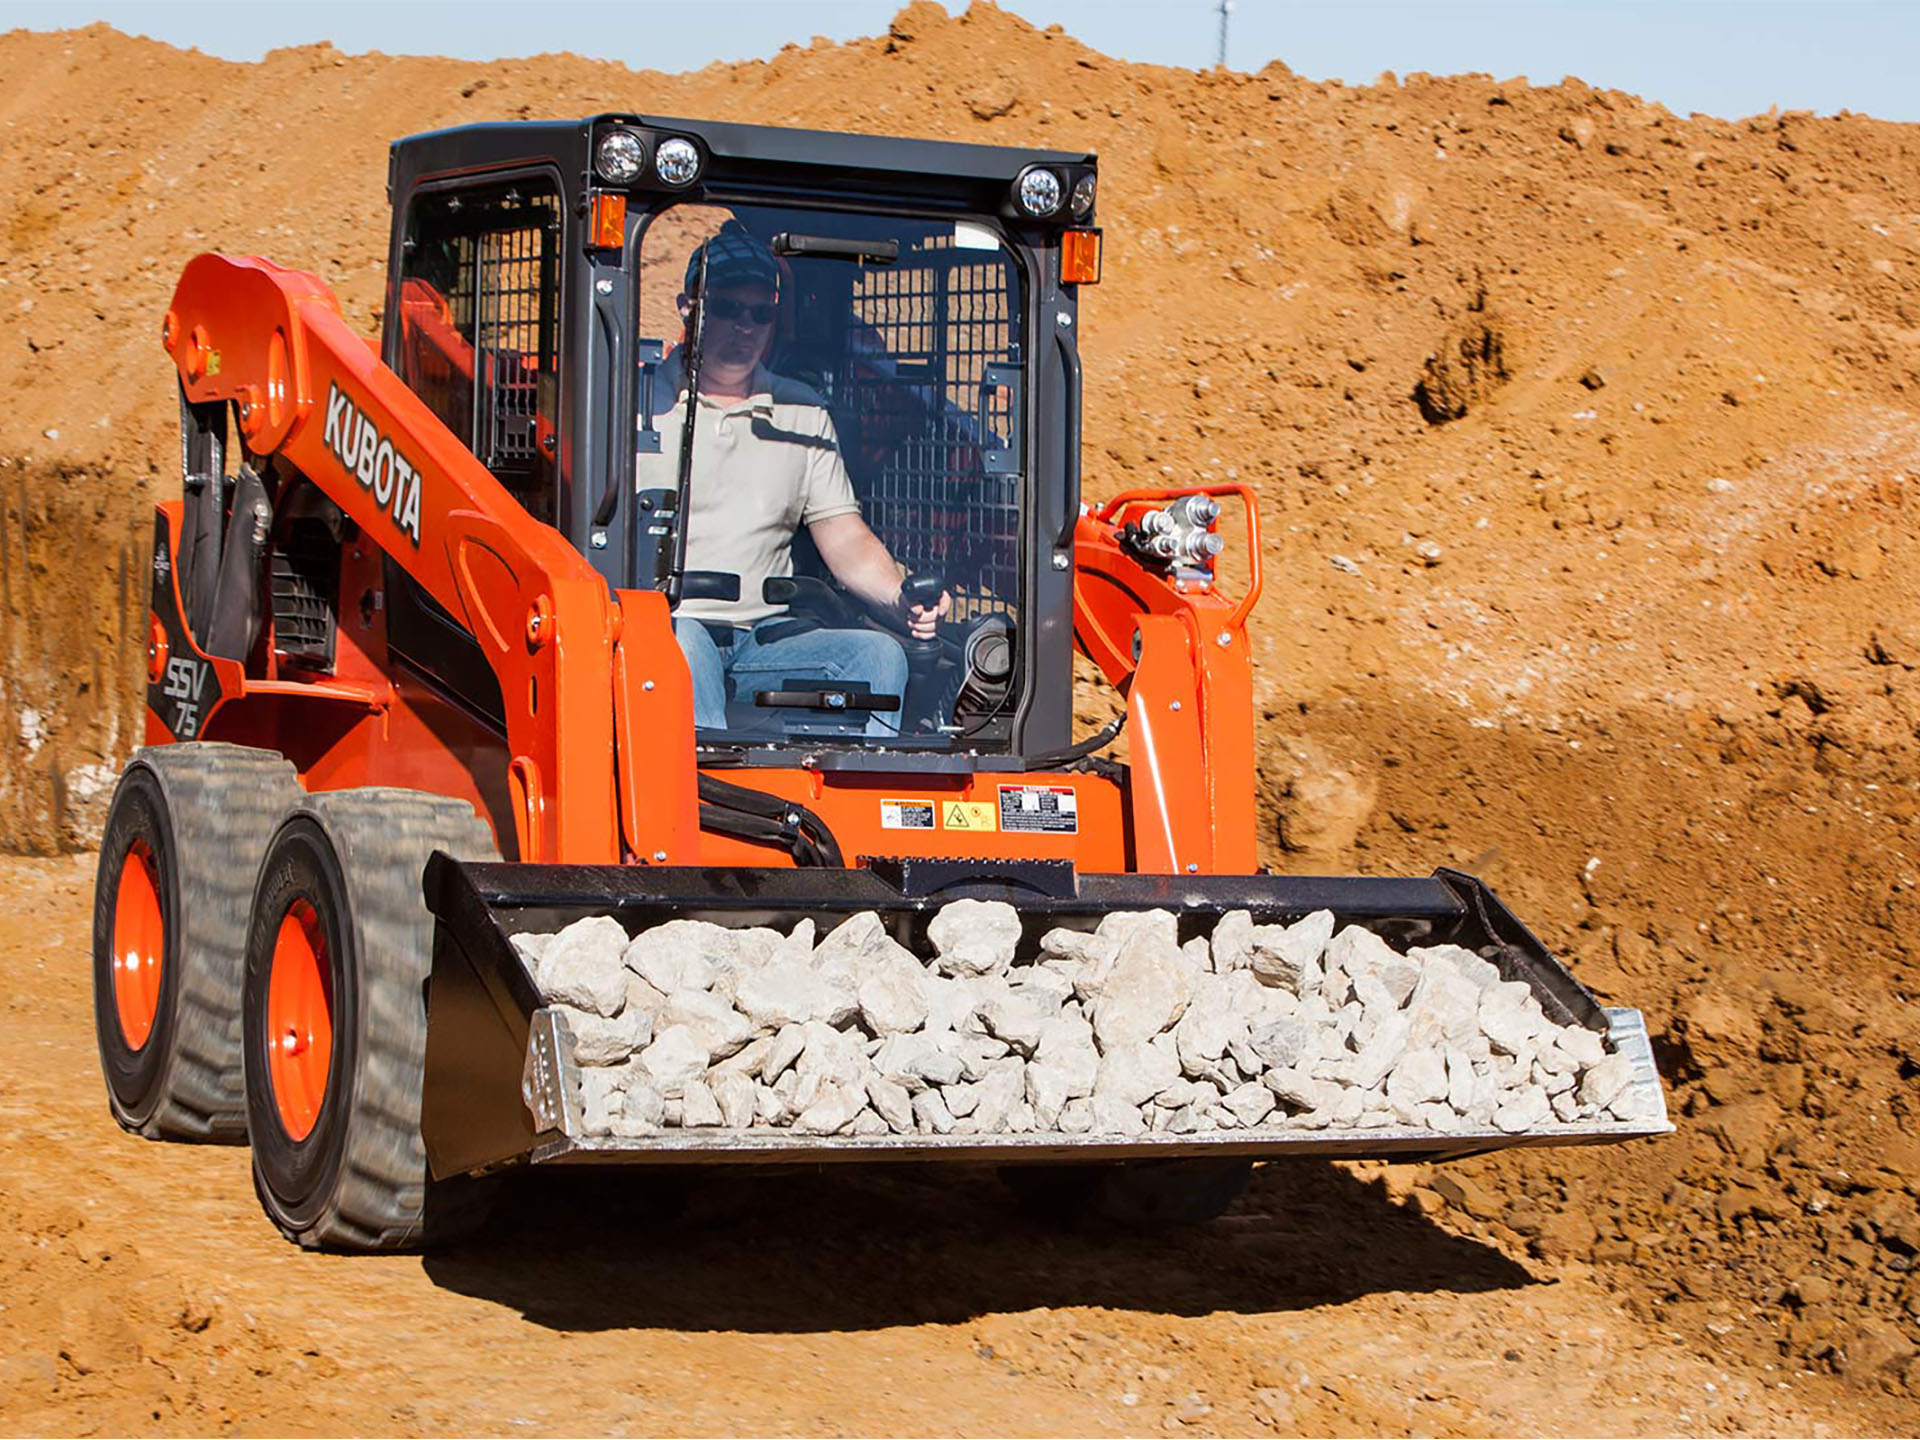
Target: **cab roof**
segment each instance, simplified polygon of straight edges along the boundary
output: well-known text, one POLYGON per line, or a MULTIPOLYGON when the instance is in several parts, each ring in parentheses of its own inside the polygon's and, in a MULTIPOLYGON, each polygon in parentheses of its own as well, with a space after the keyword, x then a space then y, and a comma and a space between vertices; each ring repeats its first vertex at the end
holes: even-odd
POLYGON ((655 141, 678 135, 693 139, 707 157, 695 190, 708 186, 836 193, 894 193, 997 207, 1020 172, 1036 163, 1079 170, 1097 165, 1091 152, 1032 149, 613 112, 572 120, 492 121, 426 132, 398 139, 391 145, 389 199, 395 199, 415 182, 546 162, 555 163, 568 178, 588 174, 595 134, 614 126, 638 129, 655 141))

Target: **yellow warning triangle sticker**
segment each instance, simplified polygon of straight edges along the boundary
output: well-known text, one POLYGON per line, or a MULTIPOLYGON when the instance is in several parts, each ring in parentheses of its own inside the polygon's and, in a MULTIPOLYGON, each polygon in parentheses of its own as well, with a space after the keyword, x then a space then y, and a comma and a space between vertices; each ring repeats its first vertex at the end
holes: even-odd
POLYGON ((998 812, 991 802, 963 801, 954 800, 942 802, 941 821, 944 828, 977 831, 994 831, 998 829, 998 812))

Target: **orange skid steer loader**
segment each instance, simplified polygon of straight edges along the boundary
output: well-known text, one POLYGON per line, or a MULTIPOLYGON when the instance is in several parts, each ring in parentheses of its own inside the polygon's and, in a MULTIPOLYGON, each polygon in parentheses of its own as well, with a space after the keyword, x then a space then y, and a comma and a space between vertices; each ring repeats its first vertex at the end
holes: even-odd
POLYGON ((1158 1188, 1162 1213, 1191 1219, 1224 1206, 1253 1161, 1297 1154, 1447 1158, 1517 1144, 1613 1142, 1669 1128, 1639 1014, 1601 1006, 1475 878, 1448 870, 1408 879, 1266 875, 1258 867, 1248 618, 1262 585, 1254 495, 1243 485, 1153 487, 1082 506, 1077 295, 1101 270, 1094 156, 621 116, 477 125, 410 137, 391 147, 389 294, 377 348, 351 332, 321 281, 260 259, 204 254, 187 265, 163 325, 181 389, 183 493, 155 518, 146 740, 117 789, 100 854, 94 941, 97 1037, 115 1119, 147 1138, 246 1140, 268 1216, 299 1243, 371 1251, 457 1236, 483 1213, 487 1176, 522 1164, 902 1160, 992 1163, 1078 1199, 1158 1188), (1397 945, 1461 946, 1554 1024, 1591 1032, 1630 1072, 1636 1111, 1520 1124, 1283 1126, 813 1134, 769 1124, 614 1134, 583 1119, 579 1067, 521 940, 609 916, 630 936, 667 921, 826 929, 867 910, 910 950, 955 899, 1010 902, 1028 939, 1160 909, 1189 941, 1238 911, 1270 926, 1325 912, 1397 945), (807 484, 843 485, 901 579, 896 606, 846 587, 809 509, 765 574, 703 565, 738 536, 700 533, 736 447, 769 442, 800 454, 807 484), (1126 697, 1123 720, 1076 742, 1070 692, 1077 651, 1126 697), (895 666, 882 682, 821 658, 859 644, 895 666), (1220 577, 1222 504, 1239 514, 1236 584, 1220 577), (750 357, 747 393, 712 402, 702 386, 750 357), (1101 754, 1126 727, 1128 764, 1101 754))

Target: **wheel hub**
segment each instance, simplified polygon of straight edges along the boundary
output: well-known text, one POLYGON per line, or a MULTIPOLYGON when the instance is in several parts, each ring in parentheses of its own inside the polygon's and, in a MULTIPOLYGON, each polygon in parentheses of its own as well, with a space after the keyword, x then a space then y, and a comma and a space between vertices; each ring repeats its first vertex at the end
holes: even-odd
POLYGON ((137 1053, 148 1042, 157 1014, 162 982, 165 930, 157 868, 153 852, 144 840, 133 840, 121 865, 116 894, 113 929, 112 986, 119 1025, 128 1047, 137 1053))
POLYGON ((331 975, 326 942, 316 910, 308 901, 295 899, 283 917, 275 940, 267 996, 268 1074, 278 1116, 290 1139, 304 1141, 314 1128, 326 1093, 332 1054, 331 975))

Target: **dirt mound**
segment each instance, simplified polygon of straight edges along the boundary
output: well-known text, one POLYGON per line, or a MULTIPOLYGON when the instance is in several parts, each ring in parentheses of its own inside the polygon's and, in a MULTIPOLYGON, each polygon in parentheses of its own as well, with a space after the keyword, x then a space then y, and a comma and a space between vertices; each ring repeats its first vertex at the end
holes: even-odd
POLYGON ((1278 63, 1255 75, 1126 65, 980 4, 959 19, 917 3, 884 36, 671 77, 562 56, 489 64, 286 49, 245 67, 93 29, 0 37, 6 245, 0 266, 6 542, 0 841, 34 849, 74 843, 85 826, 73 773, 125 752, 140 631, 117 588, 142 505, 175 484, 176 405, 156 326, 182 262, 203 247, 260 252, 323 275, 369 334, 382 296, 387 139, 461 121, 615 108, 1099 151, 1106 278, 1084 298, 1089 493, 1163 477, 1251 479, 1264 496, 1268 590, 1258 621, 1266 856, 1291 869, 1417 870, 1448 862, 1483 872, 1599 992, 1646 1008, 1675 1082, 1681 1134, 1627 1154, 1545 1154, 1469 1171, 1476 1188, 1404 1171, 1392 1182, 1454 1225, 1549 1265, 1593 1263, 1639 1318, 1722 1358, 1842 1371, 1865 1388, 1913 1392, 1920 1321, 1915 926, 1920 888, 1920 603, 1908 578, 1920 563, 1920 129, 1847 114, 1685 119, 1617 91, 1416 75, 1363 88, 1305 82, 1278 63))
POLYGON ((142 737, 152 511, 140 488, 99 465, 67 461, 18 463, 0 454, 0 709, 13 731, 13 743, 0 750, 0 849, 75 850, 96 843, 121 759, 142 737))

